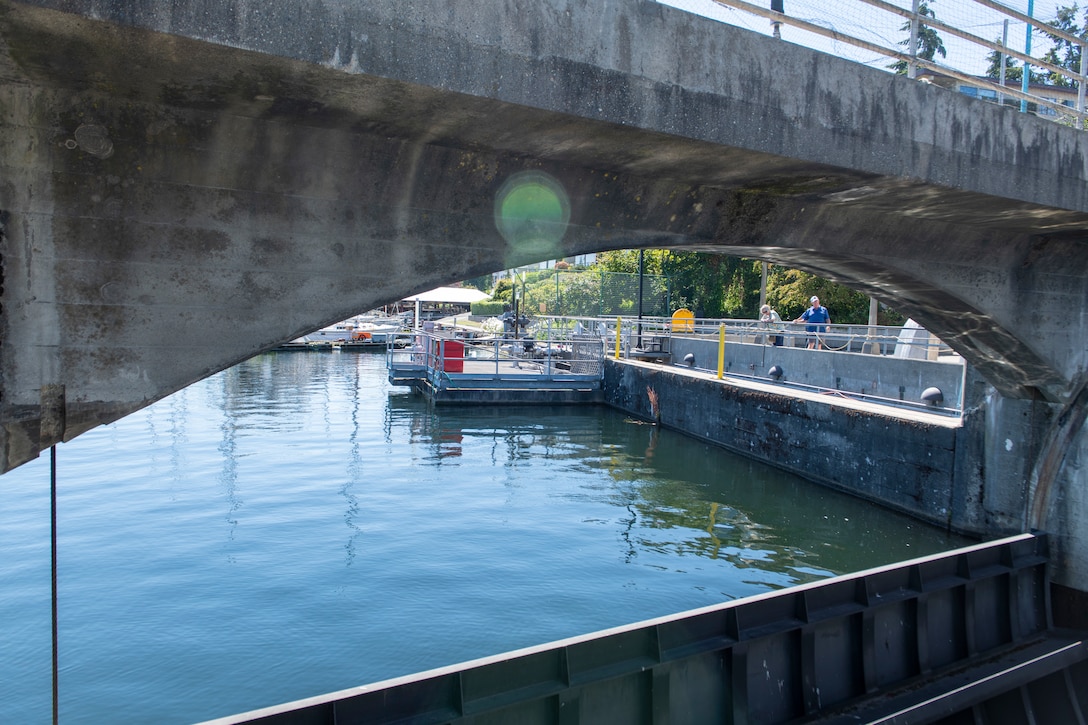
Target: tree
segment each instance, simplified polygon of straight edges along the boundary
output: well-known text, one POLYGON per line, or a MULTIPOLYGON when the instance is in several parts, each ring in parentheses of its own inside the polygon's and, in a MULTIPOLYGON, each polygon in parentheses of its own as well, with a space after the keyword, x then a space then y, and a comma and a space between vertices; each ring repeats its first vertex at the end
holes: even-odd
MULTIPOLYGON (((1041 26, 1039 30, 1050 38, 1052 45, 1042 57, 1042 60, 1050 64, 1069 69, 1073 72, 1079 72, 1081 51, 1079 46, 1055 34, 1049 33, 1041 26)), ((1059 29, 1082 38, 1088 38, 1088 11, 1086 11, 1081 26, 1077 24, 1078 5, 1057 8, 1055 19, 1048 22, 1047 26, 1059 29)), ((1043 83, 1060 87, 1073 87, 1076 83, 1067 76, 1049 71, 1041 72, 1032 67, 1029 71, 1029 83, 1043 83)), ((1005 60, 1006 78, 1007 84, 1018 84, 1022 82, 1023 68, 1018 65, 1016 60, 1006 55, 1005 60)), ((1000 79, 1002 52, 993 49, 986 57, 989 64, 985 73, 988 78, 1000 79)), ((998 38, 994 41, 1000 43, 1002 39, 998 38)))
MULTIPOLYGON (((669 281, 669 291, 673 310, 683 307, 691 309, 703 318, 752 317, 758 305, 759 283, 759 269, 749 260, 711 253, 662 250, 647 250, 644 254, 644 273, 664 275, 669 281)), ((638 252, 629 250, 598 254, 598 265, 604 271, 634 274, 638 272, 638 252)))
MULTIPOLYGON (((1081 54, 1081 47, 1058 35, 1046 32, 1045 28, 1039 29, 1051 39, 1052 46, 1044 55, 1042 59, 1050 64, 1065 68, 1075 73, 1079 73, 1081 54)), ((1077 24, 1078 7, 1075 3, 1071 6, 1057 8, 1055 19, 1048 23, 1049 27, 1056 28, 1083 39, 1088 37, 1088 10, 1084 13, 1082 26, 1077 24)), ((1075 84, 1070 77, 1048 70, 1040 79, 1047 84, 1060 87, 1070 87, 1075 84)))
MULTIPOLYGON (((681 307, 692 309, 699 317, 749 319, 757 317, 762 265, 759 261, 708 253, 661 250, 647 250, 644 254, 644 270, 646 274, 665 275, 669 281, 673 311, 681 307)), ((863 293, 799 270, 771 265, 768 276, 768 301, 784 319, 795 319, 809 306, 809 298, 815 294, 831 311, 833 321, 842 324, 868 324, 869 298, 863 293)), ((632 274, 638 271, 638 253, 634 249, 598 254, 597 268, 605 272, 632 274)), ((898 325, 904 321, 903 316, 890 309, 882 309, 879 314, 881 324, 898 325)))
MULTIPOLYGON (((1019 84, 1022 78, 1023 69, 1016 64, 1017 62, 1015 58, 1005 55, 1004 59, 1005 63, 1005 74, 1006 82, 1019 84)), ((996 80, 1001 78, 1001 65, 1002 53, 998 50, 992 50, 987 56, 987 60, 990 64, 984 74, 988 77, 996 80)), ((1034 71, 1028 79, 1034 80, 1034 71)), ((1001 39, 999 37, 995 42, 1000 43, 1001 39)))
MULTIPOLYGON (((832 320, 837 324, 868 325, 869 297, 863 293, 799 270, 771 265, 768 276, 768 303, 777 310, 784 320, 796 319, 809 305, 809 298, 814 295, 820 298, 822 304, 829 309, 832 320)), ((882 307, 878 313, 878 325, 901 325, 905 320, 903 315, 890 308, 882 307)))
MULTIPOLYGON (((947 53, 942 40, 935 29, 920 23, 917 34, 917 49, 916 56, 931 62, 938 53, 944 59, 947 53)), ((907 75, 909 63, 905 60, 899 60, 887 66, 899 75, 907 75)), ((933 0, 929 2, 920 2, 917 15, 924 17, 936 18, 935 13, 928 7, 933 0)), ((908 38, 898 44, 909 50, 911 27, 913 20, 909 20, 899 29, 908 33, 908 38)))
POLYGON ((596 316, 600 314, 600 303, 601 281, 599 270, 594 269, 561 275, 559 308, 557 314, 572 316, 596 316))
MULTIPOLYGON (((598 254, 594 267, 601 279, 601 293, 600 302, 601 314, 619 314, 626 315, 638 312, 639 282, 639 250, 620 250, 598 254)), ((642 290, 642 314, 652 316, 669 316, 675 307, 669 282, 663 271, 672 253, 666 250, 642 250, 644 276, 642 290)))
POLYGON ((492 277, 491 273, 463 281, 463 285, 467 287, 471 287, 479 290, 483 292, 487 292, 491 289, 492 281, 492 277))
POLYGON ((512 304, 513 284, 509 278, 502 278, 497 281, 491 296, 492 300, 503 302, 507 304, 512 304))

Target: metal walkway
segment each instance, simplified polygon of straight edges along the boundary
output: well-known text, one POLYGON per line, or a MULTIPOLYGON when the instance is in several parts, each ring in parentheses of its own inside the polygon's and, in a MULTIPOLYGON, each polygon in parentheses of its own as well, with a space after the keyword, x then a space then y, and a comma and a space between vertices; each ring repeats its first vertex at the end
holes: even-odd
POLYGON ((305 724, 328 723, 473 723, 615 723, 768 725, 778 723, 1084 723, 1088 707, 1088 646, 1081 634, 1053 629, 1050 619, 1045 535, 1024 535, 544 645, 213 721, 217 725, 230 723, 305 724))
POLYGON ((442 334, 421 332, 415 334, 410 348, 388 350, 387 364, 390 384, 409 386, 435 403, 542 404, 603 403, 602 391, 604 348, 601 338, 594 336, 558 337, 541 340, 511 337, 482 340, 457 338, 442 334))

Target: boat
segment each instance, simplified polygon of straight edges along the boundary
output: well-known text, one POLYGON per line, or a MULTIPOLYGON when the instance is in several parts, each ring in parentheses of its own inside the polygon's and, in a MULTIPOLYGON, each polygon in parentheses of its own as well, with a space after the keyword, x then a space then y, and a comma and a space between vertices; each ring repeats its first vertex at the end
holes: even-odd
POLYGON ((311 343, 343 343, 347 342, 362 343, 386 344, 390 336, 402 331, 403 326, 400 320, 396 318, 377 318, 361 315, 318 330, 298 339, 304 342, 311 343))
POLYGON ((375 312, 356 316, 320 329, 284 344, 281 348, 290 349, 340 348, 344 346, 359 347, 384 347, 388 344, 396 341, 397 335, 404 330, 403 320, 398 317, 390 317, 375 312))

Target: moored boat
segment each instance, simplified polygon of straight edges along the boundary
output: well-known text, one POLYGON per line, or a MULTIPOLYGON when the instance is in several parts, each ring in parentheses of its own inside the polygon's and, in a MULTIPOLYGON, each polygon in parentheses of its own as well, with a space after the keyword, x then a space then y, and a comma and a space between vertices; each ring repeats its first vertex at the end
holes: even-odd
POLYGON ((340 346, 344 345, 361 346, 371 345, 384 346, 393 340, 403 329, 403 322, 400 318, 368 314, 359 315, 320 329, 291 341, 284 347, 340 346))
POLYGON ((389 336, 401 331, 402 326, 399 320, 391 320, 386 322, 362 321, 358 318, 353 319, 320 329, 299 339, 305 342, 370 342, 384 344, 389 336))

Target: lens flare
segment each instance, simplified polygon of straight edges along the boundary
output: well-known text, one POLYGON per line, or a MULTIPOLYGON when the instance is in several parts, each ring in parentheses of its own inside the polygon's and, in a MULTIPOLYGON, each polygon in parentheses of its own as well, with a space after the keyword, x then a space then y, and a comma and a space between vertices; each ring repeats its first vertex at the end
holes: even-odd
POLYGON ((547 174, 537 171, 529 171, 516 174, 507 180, 496 196, 494 213, 496 227, 507 243, 509 259, 520 261, 543 261, 561 256, 559 244, 565 234, 570 217, 570 206, 568 196, 560 183, 547 174))

